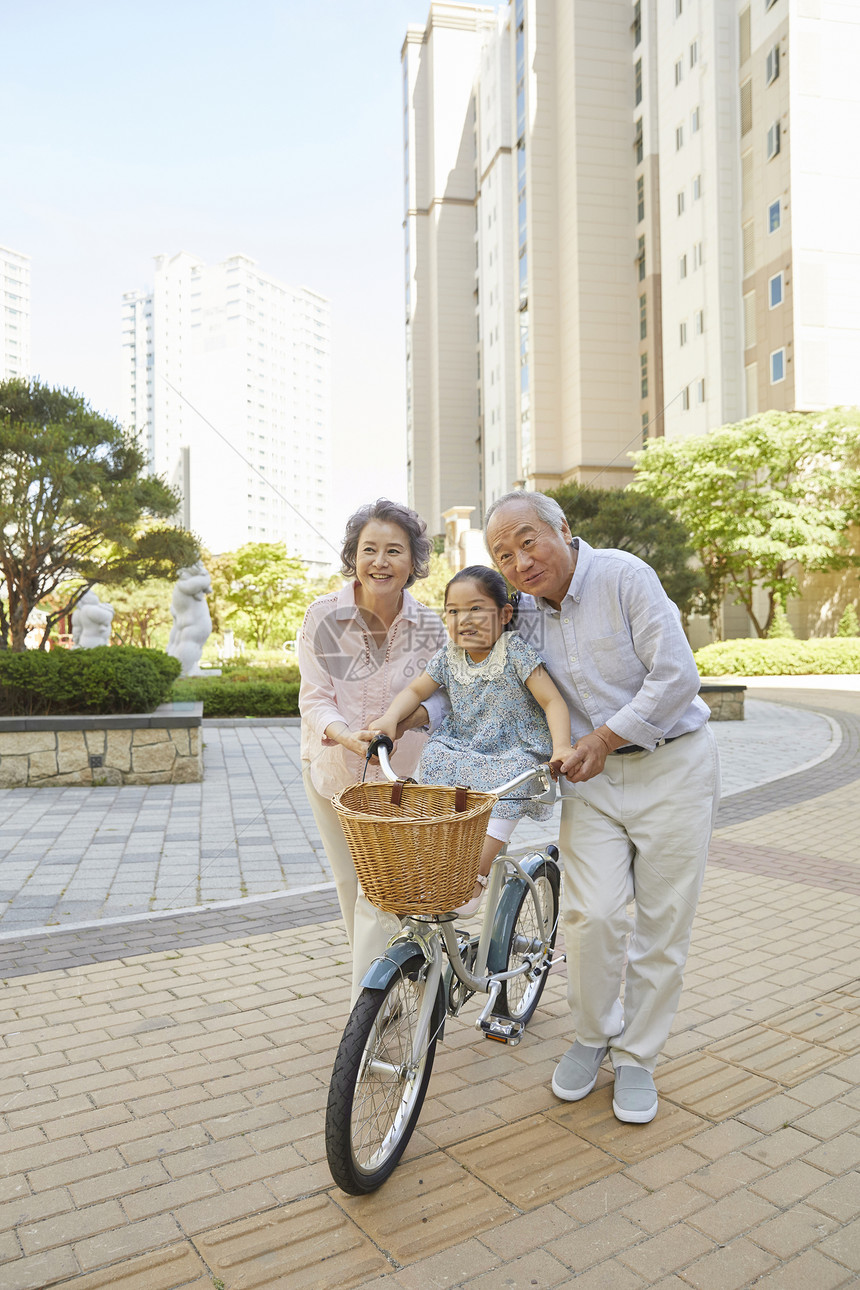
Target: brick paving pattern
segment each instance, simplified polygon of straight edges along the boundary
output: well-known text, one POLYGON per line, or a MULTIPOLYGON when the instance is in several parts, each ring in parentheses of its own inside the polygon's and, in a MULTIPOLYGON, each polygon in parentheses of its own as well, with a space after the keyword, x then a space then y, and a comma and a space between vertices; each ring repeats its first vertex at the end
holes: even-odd
MULTIPOLYGON (((393 1180, 373 1196, 350 1199, 333 1186, 325 1162, 322 1128, 329 1073, 348 1005, 349 971, 342 923, 321 909, 325 891, 246 908, 221 910, 2 943, 11 964, 0 1005, 3 1042, 0 1075, 0 1283, 4 1290, 163 1290, 262 1287, 302 1290, 537 1287, 695 1287, 699 1290, 851 1286, 860 1280, 860 985, 856 957, 860 894, 855 887, 858 764, 839 766, 810 794, 811 772, 772 785, 771 795, 720 821, 695 927, 681 1008, 657 1073, 661 1110, 650 1126, 623 1126, 612 1117, 610 1072, 580 1104, 561 1104, 548 1088, 553 1067, 571 1040, 563 974, 554 971, 526 1038, 513 1050, 489 1044, 474 1032, 475 1002, 448 1025, 417 1131, 393 1180)), ((859 701, 832 693, 808 697, 837 715, 848 748, 859 701)))

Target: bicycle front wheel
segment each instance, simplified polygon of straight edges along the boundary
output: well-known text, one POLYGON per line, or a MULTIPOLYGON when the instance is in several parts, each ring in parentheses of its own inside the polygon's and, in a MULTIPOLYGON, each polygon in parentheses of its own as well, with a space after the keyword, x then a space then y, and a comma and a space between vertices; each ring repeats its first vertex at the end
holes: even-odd
MULTIPOLYGON (((538 895, 539 912, 529 889, 523 880, 513 880, 522 888, 504 956, 505 971, 515 970, 527 959, 533 960, 543 943, 548 943, 551 950, 555 943, 558 922, 560 881, 558 867, 544 860, 532 874, 538 895)), ((530 1020, 538 1004, 547 980, 547 973, 545 969, 536 977, 527 972, 503 982, 496 1011, 524 1025, 530 1020)))
POLYGON ((333 1179, 342 1190, 354 1196, 371 1192, 385 1182, 399 1162, 416 1124, 431 1075, 438 1031, 445 1016, 441 993, 437 991, 427 1039, 421 1051, 414 1049, 417 1023, 426 988, 424 979, 425 959, 418 955, 404 963, 383 989, 364 989, 354 1006, 339 1047, 331 1077, 326 1118, 326 1151, 333 1179))

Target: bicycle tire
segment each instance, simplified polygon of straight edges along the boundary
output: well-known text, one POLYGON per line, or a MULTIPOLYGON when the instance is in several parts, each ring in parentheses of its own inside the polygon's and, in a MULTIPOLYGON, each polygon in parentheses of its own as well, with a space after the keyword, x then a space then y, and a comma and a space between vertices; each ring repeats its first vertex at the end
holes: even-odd
POLYGON ((445 1014, 441 991, 437 990, 426 1048, 416 1059, 412 1049, 414 1030, 424 995, 423 971, 426 959, 418 955, 402 964, 382 989, 364 988, 355 1004, 339 1046, 330 1081, 325 1130, 327 1159, 333 1179, 344 1192, 356 1196, 374 1191, 388 1179, 399 1161, 415 1128, 429 1083, 437 1039, 445 1014))
MULTIPOLYGON (((545 860, 534 870, 532 876, 537 888, 542 908, 541 928, 529 888, 521 879, 513 879, 522 889, 504 953, 505 972, 516 968, 537 940, 548 939, 550 947, 554 947, 557 932, 559 909, 560 874, 556 864, 545 860)), ((537 977, 520 976, 503 982, 495 1012, 526 1025, 535 1012, 546 984, 548 972, 544 971, 537 977)))

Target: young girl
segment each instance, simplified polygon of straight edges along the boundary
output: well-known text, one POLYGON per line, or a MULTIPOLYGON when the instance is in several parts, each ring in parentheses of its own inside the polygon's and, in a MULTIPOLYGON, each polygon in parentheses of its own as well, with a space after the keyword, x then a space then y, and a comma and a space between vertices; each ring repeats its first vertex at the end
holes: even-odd
MULTIPOLYGON (((425 784, 463 784, 478 790, 488 790, 549 759, 554 765, 571 755, 570 718, 565 702, 533 648, 512 631, 505 631, 514 613, 504 579, 497 571, 483 566, 469 566, 448 582, 445 594, 445 618, 450 641, 430 659, 425 671, 394 699, 382 717, 370 724, 370 730, 395 738, 397 727, 440 687, 446 689, 452 709, 426 744, 419 763, 418 779, 425 784)), ((546 820, 552 808, 543 802, 501 801, 493 808, 472 899, 456 912, 466 918, 477 911, 486 888, 491 864, 523 815, 546 820)))

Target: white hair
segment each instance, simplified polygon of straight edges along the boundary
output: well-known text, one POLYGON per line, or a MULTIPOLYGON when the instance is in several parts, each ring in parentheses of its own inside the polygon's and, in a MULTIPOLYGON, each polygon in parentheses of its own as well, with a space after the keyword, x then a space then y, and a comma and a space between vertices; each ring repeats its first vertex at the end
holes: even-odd
POLYGON ((485 514, 484 531, 488 531, 490 520, 497 510, 511 502, 524 503, 531 508, 538 517, 560 534, 567 517, 558 502, 544 493, 521 490, 514 490, 505 494, 492 503, 485 514))

